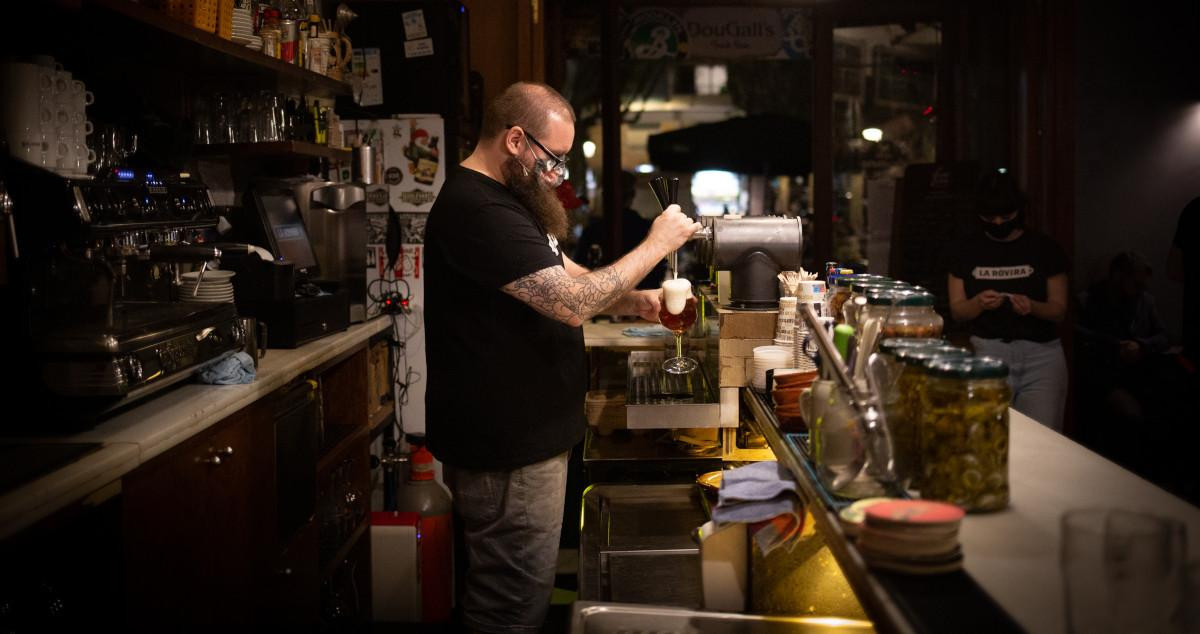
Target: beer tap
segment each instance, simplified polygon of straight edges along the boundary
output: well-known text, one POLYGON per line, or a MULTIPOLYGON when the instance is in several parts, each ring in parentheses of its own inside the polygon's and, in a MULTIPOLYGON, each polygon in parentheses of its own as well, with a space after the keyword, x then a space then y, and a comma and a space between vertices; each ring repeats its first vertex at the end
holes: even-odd
MULTIPOLYGON (((649 184, 661 208, 664 210, 669 206, 677 203, 677 197, 679 178, 672 178, 668 181, 666 177, 660 176, 651 180, 649 184)), ((677 254, 677 250, 673 250, 669 256, 672 280, 678 277, 677 254)))

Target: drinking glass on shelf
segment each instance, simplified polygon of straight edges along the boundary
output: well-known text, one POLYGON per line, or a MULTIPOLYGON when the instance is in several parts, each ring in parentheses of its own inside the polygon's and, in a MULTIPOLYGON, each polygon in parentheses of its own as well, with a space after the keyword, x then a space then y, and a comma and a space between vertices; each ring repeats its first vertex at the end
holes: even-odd
POLYGON ((674 334, 676 352, 675 356, 665 360, 662 366, 663 370, 672 374, 687 374, 698 368, 698 363, 693 359, 682 354, 682 337, 696 321, 696 299, 692 293, 690 281, 686 279, 673 279, 663 282, 663 299, 659 314, 660 322, 674 334))

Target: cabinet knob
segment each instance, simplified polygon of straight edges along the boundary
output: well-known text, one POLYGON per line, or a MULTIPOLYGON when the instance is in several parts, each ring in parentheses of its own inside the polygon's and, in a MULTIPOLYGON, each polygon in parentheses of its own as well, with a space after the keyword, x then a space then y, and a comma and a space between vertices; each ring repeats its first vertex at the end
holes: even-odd
POLYGON ((293 570, 289 567, 285 567, 277 570, 277 574, 281 576, 290 576, 293 574, 293 570))
POLYGON ((215 466, 223 464, 223 459, 231 457, 234 453, 234 450, 230 445, 223 448, 209 448, 209 455, 205 457, 196 459, 198 462, 215 466))

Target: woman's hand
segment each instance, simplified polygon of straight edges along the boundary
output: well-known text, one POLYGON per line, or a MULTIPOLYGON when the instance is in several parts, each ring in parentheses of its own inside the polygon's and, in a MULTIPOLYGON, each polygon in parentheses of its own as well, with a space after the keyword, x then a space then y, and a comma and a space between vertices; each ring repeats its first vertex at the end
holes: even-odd
POLYGON ((1015 313, 1022 316, 1030 314, 1032 310, 1032 301, 1028 296, 1021 294, 1010 294, 1009 298, 1012 304, 1012 308, 1015 313))
POLYGON ((993 310, 1000 307, 1005 302, 1005 295, 991 289, 982 291, 976 295, 974 299, 978 302, 981 308, 985 310, 993 310))

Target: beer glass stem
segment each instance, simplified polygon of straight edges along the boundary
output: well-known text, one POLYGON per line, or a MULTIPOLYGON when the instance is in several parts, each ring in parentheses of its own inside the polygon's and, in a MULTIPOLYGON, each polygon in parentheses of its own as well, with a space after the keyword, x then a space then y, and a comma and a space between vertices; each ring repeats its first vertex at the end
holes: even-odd
POLYGON ((676 353, 676 357, 682 357, 682 336, 679 334, 675 334, 676 353))

